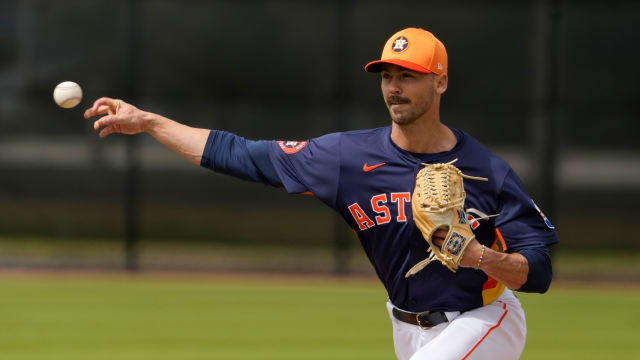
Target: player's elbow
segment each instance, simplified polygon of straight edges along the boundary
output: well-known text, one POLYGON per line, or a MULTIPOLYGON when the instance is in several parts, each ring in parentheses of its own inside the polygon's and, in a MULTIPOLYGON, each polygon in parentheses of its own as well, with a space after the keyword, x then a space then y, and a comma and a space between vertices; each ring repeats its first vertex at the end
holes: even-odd
POLYGON ((552 279, 552 264, 546 247, 540 248, 523 249, 519 253, 524 256, 527 260, 529 268, 526 281, 516 290, 521 292, 544 293, 549 289, 552 279))
POLYGON ((528 279, 521 287, 516 290, 520 292, 537 293, 542 293, 540 294, 546 293, 550 286, 552 279, 550 275, 548 278, 546 277, 543 279, 538 279, 535 281, 531 281, 528 279))
POLYGON ((549 289, 551 282, 551 277, 547 278, 549 279, 544 279, 544 281, 531 281, 527 280, 521 287, 516 290, 522 292, 535 293, 539 293, 543 294, 549 289))

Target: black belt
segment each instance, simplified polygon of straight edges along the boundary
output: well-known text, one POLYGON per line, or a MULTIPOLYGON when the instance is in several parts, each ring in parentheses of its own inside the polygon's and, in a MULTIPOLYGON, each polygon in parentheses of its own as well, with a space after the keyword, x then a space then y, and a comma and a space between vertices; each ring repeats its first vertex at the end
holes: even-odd
POLYGON ((409 312, 393 307, 392 313, 395 318, 401 321, 411 324, 419 326, 423 329, 429 329, 440 324, 448 321, 445 312, 441 311, 426 311, 417 313, 409 312))

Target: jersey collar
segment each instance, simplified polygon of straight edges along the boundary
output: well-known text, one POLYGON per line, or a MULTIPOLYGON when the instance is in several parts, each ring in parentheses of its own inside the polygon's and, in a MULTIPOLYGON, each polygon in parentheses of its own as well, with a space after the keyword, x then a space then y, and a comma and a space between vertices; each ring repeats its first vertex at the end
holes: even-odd
POLYGON ((443 162, 449 160, 457 154, 462 149, 467 137, 465 133, 455 128, 449 127, 456 136, 457 138, 457 142, 453 149, 447 151, 435 153, 416 153, 404 150, 397 146, 391 139, 391 126, 388 126, 383 133, 386 139, 383 143, 386 145, 387 150, 412 163, 421 162, 431 163, 436 162, 443 162))

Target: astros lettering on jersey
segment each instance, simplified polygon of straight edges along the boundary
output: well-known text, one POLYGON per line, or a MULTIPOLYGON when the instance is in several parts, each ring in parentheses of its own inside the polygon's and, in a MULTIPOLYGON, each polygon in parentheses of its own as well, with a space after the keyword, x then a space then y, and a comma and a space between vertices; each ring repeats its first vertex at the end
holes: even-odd
MULTIPOLYGON (((416 175, 423 163, 448 162, 458 157, 457 167, 465 173, 488 178, 488 182, 465 182, 466 199, 464 208, 474 208, 487 214, 501 214, 487 220, 478 220, 469 214, 465 214, 479 242, 498 251, 516 250, 529 246, 544 246, 558 242, 555 231, 547 225, 511 167, 468 134, 452 128, 458 139, 457 145, 450 151, 434 154, 414 154, 401 149, 390 140, 391 126, 381 128, 330 134, 303 142, 263 141, 255 143, 267 148, 269 166, 273 166, 276 174, 268 175, 262 174, 258 180, 272 185, 283 186, 290 193, 310 193, 339 213, 356 233, 379 278, 384 285, 393 304, 409 311, 435 310, 448 311, 464 311, 482 306, 496 299, 505 287, 482 272, 469 268, 461 268, 455 275, 439 263, 433 263, 415 276, 405 278, 403 274, 427 255, 428 246, 413 221, 410 203, 416 175)), ((229 141, 237 141, 234 135, 220 131, 213 131, 203 155, 203 165, 213 164, 214 144, 224 148, 229 141)), ((230 167, 242 165, 230 164, 228 170, 220 163, 215 170, 247 177, 245 167, 235 170, 230 167)))

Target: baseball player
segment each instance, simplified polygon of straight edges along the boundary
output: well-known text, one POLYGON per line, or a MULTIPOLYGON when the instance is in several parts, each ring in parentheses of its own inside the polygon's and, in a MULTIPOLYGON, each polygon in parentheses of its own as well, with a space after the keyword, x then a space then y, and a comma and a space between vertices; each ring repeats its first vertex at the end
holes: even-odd
MULTIPOLYGON (((388 295, 387 309, 392 323, 395 349, 398 359, 473 359, 490 360, 519 358, 524 348, 526 333, 525 313, 513 291, 545 293, 553 276, 547 247, 559 241, 554 227, 527 194, 516 174, 507 163, 492 153, 467 133, 441 124, 439 110, 440 98, 447 88, 447 54, 444 46, 431 32, 409 27, 395 34, 386 42, 380 59, 364 66, 367 72, 380 74, 382 94, 391 118, 391 125, 380 128, 329 134, 306 141, 252 141, 224 131, 192 128, 156 114, 142 111, 120 100, 101 97, 85 114, 86 118, 102 115, 93 125, 102 137, 115 133, 133 134, 145 131, 168 147, 196 164, 244 179, 284 188, 290 193, 310 193, 340 214, 357 235, 388 295), (475 236, 461 257, 458 270, 454 272, 436 261, 409 276, 408 272, 426 257, 429 247, 413 220, 411 201, 418 171, 427 163, 446 163, 458 158, 455 166, 464 173, 488 179, 488 181, 464 181, 465 208, 473 208, 477 212, 464 215, 475 236)), ((448 229, 442 228, 435 232, 433 242, 441 246, 448 229)))

